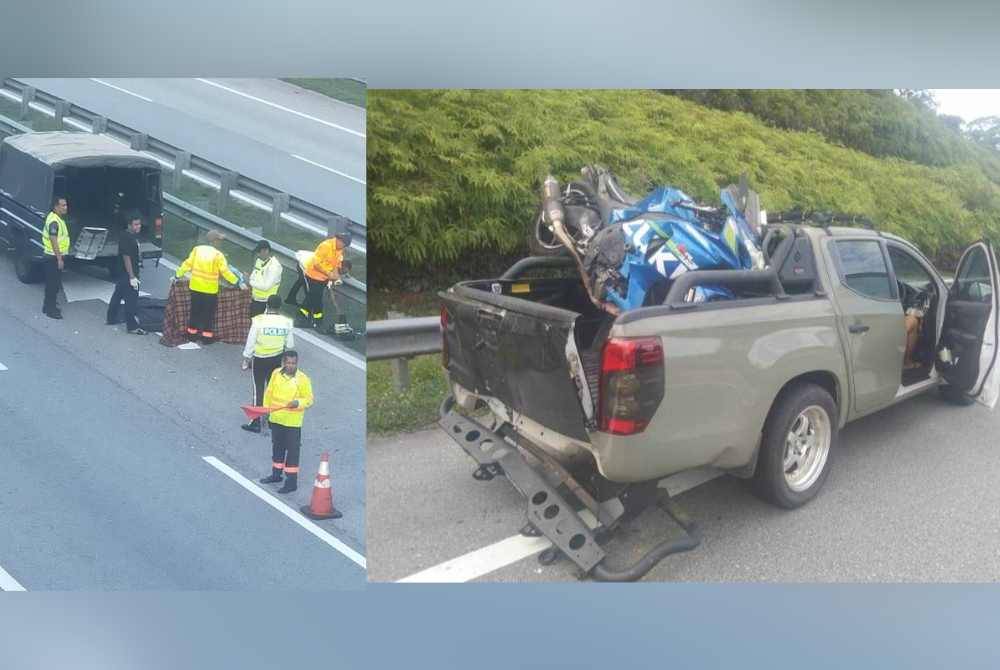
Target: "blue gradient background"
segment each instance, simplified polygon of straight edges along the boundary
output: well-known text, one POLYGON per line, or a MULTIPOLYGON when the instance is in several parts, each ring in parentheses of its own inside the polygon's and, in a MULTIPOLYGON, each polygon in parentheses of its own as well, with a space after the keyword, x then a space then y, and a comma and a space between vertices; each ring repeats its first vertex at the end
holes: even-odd
MULTIPOLYGON (((176 0, 147 7, 138 2, 5 3, 0 20, 0 75, 104 75, 361 76, 374 87, 686 87, 992 87, 1000 84, 996 33, 1000 11, 994 3, 867 2, 807 3, 783 0, 749 3, 711 1, 678 5, 639 0, 583 7, 581 2, 368 2, 364 3, 176 0)), ((773 667, 997 667, 1000 590, 996 585, 913 585, 593 584, 475 585, 452 586, 372 585, 362 592, 327 594, 0 594, 0 670, 236 668, 522 668, 773 667)))

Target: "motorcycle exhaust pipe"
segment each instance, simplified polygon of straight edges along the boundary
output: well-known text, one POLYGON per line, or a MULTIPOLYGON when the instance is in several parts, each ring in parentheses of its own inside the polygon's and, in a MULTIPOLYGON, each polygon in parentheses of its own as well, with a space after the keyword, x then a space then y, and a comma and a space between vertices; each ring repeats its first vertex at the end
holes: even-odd
POLYGON ((600 300, 594 294, 574 241, 565 228, 565 212, 561 200, 559 183, 552 175, 548 175, 544 181, 542 190, 543 198, 543 209, 546 218, 552 226, 553 232, 559 241, 568 249, 576 264, 582 281, 588 296, 594 305, 615 316, 619 313, 617 306, 600 300))

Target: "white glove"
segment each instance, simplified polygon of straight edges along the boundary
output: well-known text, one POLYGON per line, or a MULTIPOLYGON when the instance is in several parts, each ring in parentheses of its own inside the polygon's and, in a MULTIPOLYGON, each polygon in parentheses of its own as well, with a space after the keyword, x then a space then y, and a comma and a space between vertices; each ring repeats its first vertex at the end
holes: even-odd
POLYGON ((170 284, 175 284, 178 280, 179 279, 175 275, 170 277, 170 284))
POLYGON ((336 286, 342 285, 343 284, 343 280, 339 278, 332 283, 336 286))
POLYGON ((140 282, 138 278, 134 277, 130 279, 130 284, 132 288, 132 289, 137 291, 139 288, 140 282))

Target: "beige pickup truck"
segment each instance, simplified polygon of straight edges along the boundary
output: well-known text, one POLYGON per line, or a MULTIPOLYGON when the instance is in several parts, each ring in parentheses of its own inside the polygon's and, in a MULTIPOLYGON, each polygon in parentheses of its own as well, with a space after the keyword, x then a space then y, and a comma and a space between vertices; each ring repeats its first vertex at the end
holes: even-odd
POLYGON ((441 425, 478 464, 477 479, 504 474, 527 498, 528 531, 542 533, 554 542, 554 556, 567 555, 586 573, 601 579, 638 579, 662 557, 697 545, 696 530, 674 507, 665 506, 689 532, 685 540, 665 543, 632 568, 616 571, 606 567, 601 544, 622 519, 653 500, 656 481, 675 473, 708 465, 750 480, 759 496, 782 507, 795 508, 813 498, 824 484, 836 451, 838 432, 846 423, 936 387, 949 402, 996 406, 1000 383, 996 364, 998 337, 998 271, 992 246, 980 241, 964 251, 951 287, 918 249, 898 236, 862 229, 781 224, 765 244, 766 269, 755 271, 689 271, 674 280, 664 301, 613 317, 593 307, 571 269, 562 276, 552 266, 566 266, 565 259, 529 258, 517 264, 501 278, 463 282, 442 293, 443 360, 453 393, 442 407, 441 425), (727 286, 737 299, 699 303, 687 302, 693 288, 703 284, 727 286))

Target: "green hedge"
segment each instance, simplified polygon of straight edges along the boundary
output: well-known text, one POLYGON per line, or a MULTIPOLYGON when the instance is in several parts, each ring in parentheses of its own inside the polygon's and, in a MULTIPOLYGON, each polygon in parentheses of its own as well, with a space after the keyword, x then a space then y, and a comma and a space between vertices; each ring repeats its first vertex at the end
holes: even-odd
POLYGON ((368 184, 369 188, 369 240, 379 273, 393 274, 395 263, 429 275, 479 254, 509 254, 523 251, 527 226, 537 208, 539 183, 549 171, 561 179, 572 178, 585 163, 603 163, 618 174, 626 187, 638 193, 654 182, 675 185, 703 202, 717 202, 719 186, 735 181, 745 171, 767 210, 805 209, 842 211, 868 216, 882 229, 905 236, 933 255, 947 255, 977 237, 995 232, 1000 211, 1000 188, 972 161, 944 167, 930 167, 894 158, 879 158, 827 142, 819 133, 779 130, 746 113, 714 110, 690 101, 652 91, 421 90, 417 91, 372 90, 369 94, 368 184))

